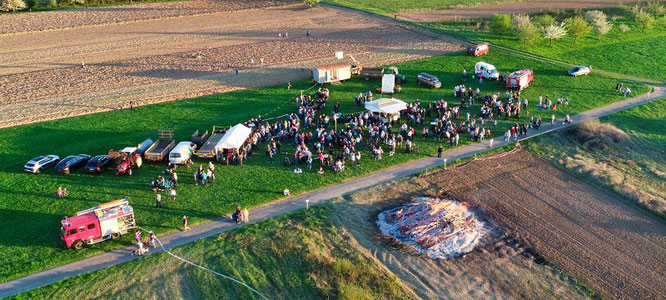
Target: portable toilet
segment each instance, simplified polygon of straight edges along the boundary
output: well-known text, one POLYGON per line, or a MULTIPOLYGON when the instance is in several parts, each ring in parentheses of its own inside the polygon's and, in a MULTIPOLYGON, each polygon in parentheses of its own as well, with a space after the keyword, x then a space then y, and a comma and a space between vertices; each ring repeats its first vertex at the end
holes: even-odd
POLYGON ((384 74, 382 78, 382 82, 381 91, 382 94, 393 94, 395 91, 395 74, 384 74))

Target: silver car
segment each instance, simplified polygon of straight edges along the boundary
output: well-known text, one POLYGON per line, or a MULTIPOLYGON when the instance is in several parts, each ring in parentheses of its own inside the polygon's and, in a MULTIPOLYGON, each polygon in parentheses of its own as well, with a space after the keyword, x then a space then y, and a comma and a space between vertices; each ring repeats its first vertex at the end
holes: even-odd
POLYGON ((585 66, 578 66, 573 68, 568 71, 568 75, 575 77, 584 75, 588 75, 590 72, 591 71, 589 67, 585 66))
POLYGON ((25 164, 24 169, 26 172, 36 174, 40 173, 40 171, 44 170, 54 165, 59 161, 59 157, 56 155, 49 155, 45 156, 38 156, 32 159, 25 164))

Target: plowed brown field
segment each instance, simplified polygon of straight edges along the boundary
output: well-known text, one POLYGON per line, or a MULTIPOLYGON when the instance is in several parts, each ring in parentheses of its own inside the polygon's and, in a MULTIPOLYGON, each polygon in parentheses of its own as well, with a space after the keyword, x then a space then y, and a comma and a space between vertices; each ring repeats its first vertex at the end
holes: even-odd
POLYGON ((482 208, 490 218, 504 224, 530 244, 547 260, 559 266, 606 297, 624 299, 666 299, 666 224, 641 209, 598 188, 587 184, 526 151, 519 151, 503 157, 477 160, 462 167, 433 173, 416 179, 425 187, 436 190, 463 201, 467 201, 482 208))
MULTIPOLYGON (((127 107, 130 101, 139 105, 296 80, 308 77, 308 69, 319 64, 332 62, 335 50, 352 54, 366 66, 391 63, 426 57, 460 49, 460 45, 454 42, 431 38, 403 25, 379 19, 366 14, 343 9, 326 7, 307 9, 303 6, 291 5, 261 9, 215 12, 205 14, 78 27, 60 30, 0 35, 0 84, 3 88, 0 98, 0 127, 4 127, 57 118, 127 107), (241 69, 241 76, 234 75, 228 66, 241 69)), ((195 1, 187 5, 204 5, 206 1, 195 1)), ((274 4, 280 1, 260 1, 264 4, 274 4)), ((118 9, 131 11, 133 5, 118 9)), ((6 20, 0 19, 0 29, 6 20)), ((39 14, 26 14, 35 17, 39 14)))

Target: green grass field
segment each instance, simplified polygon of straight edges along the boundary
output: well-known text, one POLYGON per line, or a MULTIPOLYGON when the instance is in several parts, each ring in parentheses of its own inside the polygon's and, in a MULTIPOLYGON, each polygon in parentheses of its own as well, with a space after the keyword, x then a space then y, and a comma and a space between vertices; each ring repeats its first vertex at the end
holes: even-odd
MULTIPOLYGON (((172 250, 175 254, 224 274, 239 279, 272 299, 399 299, 414 298, 410 290, 390 272, 376 263, 368 251, 361 251, 349 241, 349 234, 342 228, 333 224, 329 217, 331 205, 315 206, 308 211, 302 210, 247 226, 229 233, 201 240, 172 250)), ((21 294, 15 299, 47 299, 135 298, 147 295, 158 298, 213 299, 260 299, 257 295, 240 285, 182 262, 164 252, 127 263, 69 279, 21 294)))
MULTIPOLYGON (((486 41, 493 44, 525 51, 546 57, 577 65, 588 65, 598 69, 666 82, 666 67, 663 62, 666 55, 666 17, 660 18, 654 28, 644 31, 637 27, 626 15, 626 11, 618 9, 607 9, 607 16, 617 16, 613 29, 607 34, 599 38, 593 33, 582 40, 573 43, 573 39, 569 36, 554 41, 551 47, 548 40, 538 40, 532 45, 525 48, 514 35, 501 38, 485 29, 482 22, 473 21, 457 22, 427 23, 423 25, 441 32, 474 41, 486 41), (623 33, 617 28, 621 23, 629 26, 630 30, 623 33)), ((562 13, 561 19, 572 13, 562 13)))
MULTIPOLYGON (((269 164, 263 152, 264 146, 243 166, 217 166, 217 182, 205 187, 195 186, 191 177, 193 169, 179 168, 178 201, 163 201, 167 208, 154 210, 154 194, 148 187, 149 181, 159 175, 165 164, 148 163, 132 176, 116 176, 110 171, 100 175, 90 175, 78 170, 69 176, 57 175, 51 169, 39 175, 24 174, 22 167, 30 158, 42 154, 56 154, 62 157, 77 153, 104 154, 113 149, 134 145, 149 136, 155 139, 157 129, 174 129, 178 141, 188 139, 195 130, 209 129, 214 125, 232 125, 260 114, 266 118, 296 111, 293 98, 300 90, 309 88, 309 81, 294 82, 291 92, 283 86, 261 88, 141 107, 133 110, 116 111, 4 129, 0 130, 0 217, 10 229, 0 232, 0 281, 5 281, 130 244, 129 235, 115 242, 104 242, 79 251, 63 249, 58 238, 60 218, 109 200, 126 197, 134 207, 138 224, 161 234, 178 230, 182 216, 187 215, 192 224, 210 220, 231 212, 236 205, 253 206, 270 202, 282 197, 282 189, 289 188, 294 194, 337 183, 393 165, 435 154, 440 141, 415 139, 419 153, 400 153, 380 161, 370 161, 371 153, 364 151, 363 167, 349 168, 342 175, 328 171, 322 176, 314 172, 318 165, 303 174, 294 174, 292 170, 280 164, 284 155, 291 155, 292 145, 286 144, 274 164, 269 164), (70 190, 70 197, 59 200, 53 196, 59 185, 70 190)), ((561 67, 509 55, 500 51, 494 51, 482 60, 495 64, 501 72, 532 67, 536 75, 533 85, 522 93, 535 105, 539 94, 571 98, 571 105, 557 109, 558 118, 607 104, 624 98, 612 92, 616 81, 595 75, 578 78, 567 77, 561 67)), ((398 97, 410 102, 419 99, 425 103, 443 98, 454 103, 452 87, 460 82, 462 68, 470 68, 478 60, 458 52, 445 56, 409 62, 399 65, 400 69, 410 80, 398 97), (429 90, 415 84, 415 74, 426 71, 439 77, 445 87, 440 90, 429 90)), ((354 79, 331 88, 331 102, 340 101, 344 113, 359 111, 352 101, 354 95, 376 87, 380 82, 354 79)), ((481 88, 483 93, 506 92, 501 83, 485 81, 481 88)), ((495 135, 501 134, 510 123, 500 119, 495 135)), ((646 91, 646 86, 632 85, 635 96, 646 91)), ((537 111, 532 108, 532 112, 545 119, 550 117, 551 112, 537 111)), ((468 137, 462 136, 461 143, 470 143, 468 137)), ((195 167, 207 161, 195 160, 195 167)), ((478 104, 472 111, 473 116, 479 109, 478 104)), ((474 81, 472 85, 475 89, 479 82, 474 81)))
POLYGON ((604 187, 632 200, 663 217, 666 217, 666 98, 600 119, 602 124, 609 124, 614 127, 606 128, 595 123, 586 129, 569 130, 540 137, 529 143, 530 150, 558 165, 596 184, 604 187))
POLYGON ((389 14, 412 10, 422 10, 443 9, 457 7, 463 7, 506 2, 512 2, 531 1, 529 0, 428 0, 416 1, 394 0, 375 1, 369 0, 323 0, 322 3, 344 6, 373 13, 382 14, 389 14))

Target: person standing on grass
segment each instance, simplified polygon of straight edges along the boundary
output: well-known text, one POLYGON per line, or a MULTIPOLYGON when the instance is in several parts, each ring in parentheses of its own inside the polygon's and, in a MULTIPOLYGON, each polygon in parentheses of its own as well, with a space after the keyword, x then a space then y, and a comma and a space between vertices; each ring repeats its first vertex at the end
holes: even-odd
POLYGON ((156 237, 153 231, 149 231, 149 238, 150 244, 152 248, 156 248, 156 237))
POLYGON ((184 215, 182 219, 183 226, 182 231, 186 231, 191 229, 188 226, 188 220, 186 215, 184 215))
POLYGON ((437 157, 440 158, 442 157, 443 149, 442 145, 441 144, 438 148, 437 153, 437 157))
POLYGON ((176 191, 174 187, 171 187, 170 192, 171 200, 174 201, 176 200, 176 191))
POLYGON ((172 180, 174 188, 176 185, 177 187, 178 180, 178 176, 176 172, 174 171, 172 174, 172 180))
POLYGON ((135 233, 135 239, 139 244, 141 241, 141 231, 137 230, 135 233))
POLYGON ((555 116, 553 113, 551 116, 551 125, 554 125, 555 120, 555 116))
POLYGON ((156 208, 163 208, 161 201, 161 194, 158 192, 157 191, 156 198, 156 208))
POLYGON ((360 151, 357 151, 356 154, 356 165, 360 167, 361 163, 361 155, 360 151))

